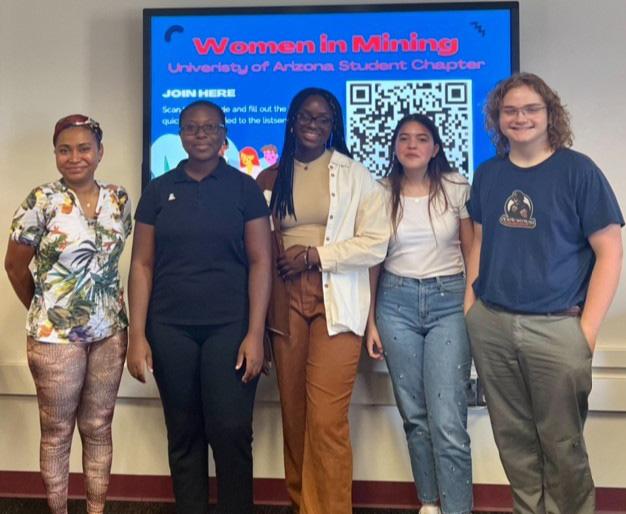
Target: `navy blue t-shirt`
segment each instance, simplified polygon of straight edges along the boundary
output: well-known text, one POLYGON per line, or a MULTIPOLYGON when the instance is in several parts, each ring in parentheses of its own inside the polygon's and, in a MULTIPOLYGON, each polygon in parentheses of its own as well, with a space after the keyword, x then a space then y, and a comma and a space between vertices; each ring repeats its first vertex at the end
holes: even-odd
POLYGON ((570 149, 560 149, 540 164, 529 168, 521 168, 513 164, 507 156, 494 158, 482 164, 475 173, 468 208, 472 219, 482 225, 482 245, 480 259, 479 276, 473 285, 476 296, 490 303, 512 311, 543 314, 559 312, 584 303, 595 258, 587 237, 610 224, 625 224, 613 191, 599 168, 586 156, 570 149))
POLYGON ((199 182, 189 177, 184 170, 185 160, 176 168, 150 182, 141 196, 135 216, 137 222, 155 226, 155 255, 152 291, 149 308, 149 316, 162 322, 191 325, 202 324, 220 324, 248 319, 248 264, 244 244, 244 226, 247 221, 269 215, 269 209, 260 190, 252 178, 229 166, 221 158, 218 166, 211 175, 199 182))

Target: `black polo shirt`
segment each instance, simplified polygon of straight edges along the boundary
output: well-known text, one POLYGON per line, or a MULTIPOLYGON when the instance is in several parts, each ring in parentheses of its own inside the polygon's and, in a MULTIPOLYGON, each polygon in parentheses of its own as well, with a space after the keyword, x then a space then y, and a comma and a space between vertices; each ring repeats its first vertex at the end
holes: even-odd
POLYGON ((222 158, 212 174, 199 182, 189 177, 184 170, 186 161, 182 161, 176 168, 150 182, 142 194, 135 215, 135 221, 154 226, 156 243, 152 293, 149 308, 149 316, 162 322, 191 325, 202 324, 218 324, 248 319, 248 265, 244 244, 244 226, 247 221, 268 215, 269 211, 262 193, 252 178, 229 166, 222 158))

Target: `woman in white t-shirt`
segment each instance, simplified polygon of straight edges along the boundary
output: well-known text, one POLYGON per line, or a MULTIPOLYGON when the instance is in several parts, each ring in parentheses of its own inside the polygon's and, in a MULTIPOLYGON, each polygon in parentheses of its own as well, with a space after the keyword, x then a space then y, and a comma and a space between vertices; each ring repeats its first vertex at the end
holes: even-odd
POLYGON ((371 270, 372 300, 368 321, 366 343, 370 358, 387 361, 397 405, 404 423, 413 474, 422 507, 419 514, 470 513, 472 506, 472 484, 470 442, 467 432, 467 406, 465 393, 470 374, 471 358, 463 313, 463 299, 465 286, 464 265, 472 239, 472 224, 465 206, 470 191, 466 179, 452 170, 444 152, 442 141, 434 123, 424 115, 411 114, 401 120, 394 131, 392 142, 392 162, 385 183, 388 194, 393 230, 386 259, 382 265, 371 270))

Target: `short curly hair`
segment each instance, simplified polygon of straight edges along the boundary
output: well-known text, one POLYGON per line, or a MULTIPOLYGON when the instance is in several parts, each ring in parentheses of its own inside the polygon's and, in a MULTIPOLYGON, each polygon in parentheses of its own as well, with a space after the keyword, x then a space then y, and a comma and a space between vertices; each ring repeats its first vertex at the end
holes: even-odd
POLYGON ((544 80, 532 73, 521 72, 499 82, 489 94, 486 101, 484 109, 486 129, 489 133, 498 154, 506 154, 510 149, 509 142, 500 129, 500 109, 504 96, 513 88, 527 86, 541 96, 546 105, 548 120, 548 142, 553 150, 571 146, 573 142, 573 135, 570 125, 570 115, 562 103, 558 94, 546 84, 544 80))

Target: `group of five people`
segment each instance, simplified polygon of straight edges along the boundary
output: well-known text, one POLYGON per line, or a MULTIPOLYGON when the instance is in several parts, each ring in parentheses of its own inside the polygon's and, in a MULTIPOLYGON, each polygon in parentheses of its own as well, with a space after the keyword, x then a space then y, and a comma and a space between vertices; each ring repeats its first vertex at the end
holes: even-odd
MULTIPOLYGON (((211 102, 194 102, 180 113, 180 138, 189 158, 145 187, 136 211, 129 288, 130 321, 127 367, 142 383, 152 371, 162 399, 168 437, 168 451, 177 509, 182 514, 208 513, 208 446, 213 450, 218 484, 218 511, 229 514, 252 513, 252 412, 258 377, 264 365, 264 336, 269 335, 276 365, 283 425, 285 476, 289 497, 298 514, 351 514, 352 459, 348 414, 363 339, 371 358, 386 361, 403 424, 422 514, 470 513, 472 508, 472 466, 465 394, 473 357, 484 386, 497 446, 513 491, 515 513, 593 513, 594 489, 582 434, 591 384, 591 359, 599 327, 617 288, 622 258, 620 207, 605 178, 590 159, 568 148, 572 141, 568 115, 557 94, 535 75, 522 72, 499 83, 487 99, 485 115, 498 155, 476 169, 472 185, 450 166, 437 126, 423 114, 408 113, 393 130, 388 175, 379 183, 351 156, 345 142, 341 105, 328 90, 308 87, 293 98, 288 111, 280 161, 254 179, 227 165, 220 155, 227 132, 223 110, 211 102)), ((128 324, 118 270, 119 256, 131 231, 130 202, 124 189, 93 178, 104 151, 100 126, 86 116, 72 115, 58 121, 52 138, 61 179, 33 189, 14 216, 5 263, 11 283, 28 312, 27 353, 40 407, 42 473, 52 514, 66 514, 70 441, 76 422, 82 439, 88 514, 102 514, 111 465, 111 421, 125 356, 128 324), (35 258, 34 278, 28 267, 35 258)))

